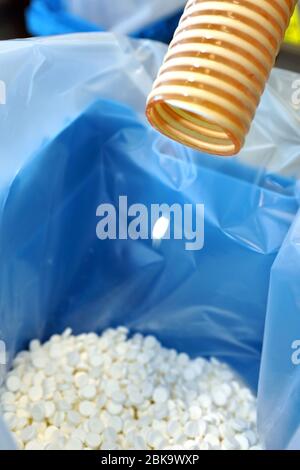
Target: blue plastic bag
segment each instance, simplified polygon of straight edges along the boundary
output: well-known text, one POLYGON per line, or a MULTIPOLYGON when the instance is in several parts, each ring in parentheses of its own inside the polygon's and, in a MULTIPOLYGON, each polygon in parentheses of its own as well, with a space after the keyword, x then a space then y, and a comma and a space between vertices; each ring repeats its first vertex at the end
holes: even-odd
POLYGON ((27 25, 28 29, 32 34, 37 36, 83 32, 111 30, 118 33, 128 34, 136 38, 146 38, 169 43, 179 22, 186 0, 166 0, 162 3, 158 0, 119 0, 81 0, 75 2, 71 0, 32 0, 26 14, 27 25))
POLYGON ((272 268, 271 274, 269 298, 260 378, 259 397, 259 414, 262 432, 266 439, 266 443, 269 448, 276 449, 286 448, 291 450, 300 449, 300 396, 299 392, 300 382, 300 318, 299 314, 300 254, 300 213, 299 213, 277 258, 272 268))
MULTIPOLYGON (((265 120, 266 105, 273 120, 273 129, 284 117, 290 120, 289 103, 279 104, 276 88, 268 87, 245 150, 236 159, 221 159, 197 153, 165 138, 149 127, 143 116, 146 97, 165 50, 158 44, 120 39, 108 33, 54 38, 2 42, 0 60, 2 79, 6 84, 6 104, 0 107, 0 202, 0 338, 6 345, 9 365, 17 351, 26 347, 31 338, 47 339, 52 333, 60 333, 69 325, 77 333, 84 331, 101 331, 109 326, 126 325, 133 332, 152 333, 166 345, 196 356, 215 356, 229 363, 255 391, 257 387, 268 295, 270 273, 299 207, 298 189, 295 178, 277 175, 267 169, 268 163, 274 165, 278 134, 269 132, 265 120), (196 250, 186 250, 187 239, 116 239, 99 240, 97 233, 99 204, 111 204, 120 216, 120 198, 126 196, 128 205, 141 204, 148 209, 154 204, 205 205, 205 243, 196 250), (265 166, 249 165, 260 157, 265 166)), ((261 437, 271 448, 277 439, 276 430, 267 428, 278 410, 270 410, 260 418, 261 437)), ((286 144, 282 162, 294 158, 295 140, 290 145, 286 144)), ((296 76, 274 72, 286 86, 296 76)), ((260 384, 268 382, 269 371, 261 372, 260 384)), ((281 432, 285 439, 289 430, 283 425, 281 432)), ((263 391, 260 403, 262 408, 266 396, 263 391)), ((293 298, 296 306, 298 297, 295 291, 293 298)), ((287 266, 294 262, 288 255, 287 266)))

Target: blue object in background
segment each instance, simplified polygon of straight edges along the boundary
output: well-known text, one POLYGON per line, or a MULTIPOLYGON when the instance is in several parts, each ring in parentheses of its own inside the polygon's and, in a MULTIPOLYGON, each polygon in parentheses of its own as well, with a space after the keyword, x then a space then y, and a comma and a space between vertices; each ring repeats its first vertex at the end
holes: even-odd
POLYGON ((33 0, 28 8, 26 12, 27 27, 30 33, 37 36, 43 36, 64 34, 78 32, 86 32, 99 31, 103 30, 100 26, 94 25, 89 22, 77 17, 66 11, 61 0, 33 0))
POLYGON ((163 42, 169 44, 173 37, 175 30, 177 27, 180 19, 182 15, 182 11, 173 15, 160 21, 158 21, 149 26, 143 28, 135 32, 130 36, 137 38, 141 38, 154 40, 163 42))
MULTIPOLYGON (((27 10, 26 14, 27 26, 30 33, 37 36, 52 35, 81 32, 103 31, 100 25, 94 24, 68 12, 64 6, 62 0, 32 0, 30 5, 27 10)), ((133 32, 130 36, 138 38, 152 39, 166 43, 170 43, 183 11, 181 11, 168 17, 139 29, 133 32)))

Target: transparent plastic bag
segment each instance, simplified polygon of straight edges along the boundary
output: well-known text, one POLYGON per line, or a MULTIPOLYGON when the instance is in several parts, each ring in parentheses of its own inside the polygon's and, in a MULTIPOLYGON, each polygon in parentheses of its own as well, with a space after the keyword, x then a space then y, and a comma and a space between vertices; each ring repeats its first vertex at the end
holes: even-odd
POLYGON ((121 2, 118 0, 64 0, 67 11, 72 13, 87 20, 98 24, 117 33, 128 34, 132 33, 162 18, 167 17, 182 9, 186 5, 186 0, 165 0, 162 2, 159 0, 124 0, 121 2))
POLYGON ((258 109, 256 118, 252 126, 247 139, 247 144, 238 157, 247 164, 257 166, 262 165, 266 167, 270 172, 296 178, 300 178, 300 78, 298 74, 284 70, 276 69, 271 74, 264 96, 258 109), (271 119, 271 112, 275 113, 277 119, 271 119))
POLYGON ((186 0, 166 0, 162 2, 158 0, 43 0, 32 0, 26 15, 28 30, 35 35, 45 35, 75 32, 85 32, 99 30, 108 30, 118 33, 127 34, 134 37, 147 38, 169 43, 178 24, 186 0))
POLYGON ((13 439, 3 421, 0 416, 0 451, 5 450, 17 450, 16 446, 13 439))
MULTIPOLYGON (((145 101, 165 50, 164 46, 146 41, 133 41, 107 33, 1 42, 0 60, 2 79, 6 85, 6 104, 0 106, 0 202, 0 339, 6 343, 8 368, 18 350, 26 348, 31 338, 46 339, 70 326, 74 332, 91 331, 100 332, 110 326, 125 325, 132 331, 155 335, 166 345, 196 356, 215 356, 231 365, 255 391, 257 387, 271 268, 299 209, 298 188, 295 179, 273 173, 266 169, 273 156, 272 147, 266 154, 263 141, 248 143, 255 159, 256 153, 263 157, 260 166, 250 165, 240 158, 222 159, 200 154, 165 138, 149 127, 144 116, 145 101), (110 204, 121 214, 120 199, 126 195, 128 205, 141 204, 150 211, 152 204, 205 205, 204 245, 199 244, 196 249, 187 249, 187 244, 200 240, 175 239, 172 229, 170 239, 152 239, 153 225, 146 238, 121 238, 100 240, 97 234, 99 204, 110 204)), ((275 125, 283 120, 276 94, 271 93, 268 109, 275 125)), ((265 120, 258 115, 255 125, 261 133, 265 132, 265 120)), ((280 158, 289 158, 289 146, 280 158)), ((280 83, 285 80, 285 74, 280 74, 280 83)), ((270 143, 276 138, 267 133, 270 143)))
POLYGON ((268 306, 260 377, 259 398, 259 416, 260 430, 265 439, 267 446, 272 449, 279 449, 300 450, 300 398, 299 394, 300 374, 300 322, 299 309, 300 253, 300 211, 272 268, 271 274, 268 306))

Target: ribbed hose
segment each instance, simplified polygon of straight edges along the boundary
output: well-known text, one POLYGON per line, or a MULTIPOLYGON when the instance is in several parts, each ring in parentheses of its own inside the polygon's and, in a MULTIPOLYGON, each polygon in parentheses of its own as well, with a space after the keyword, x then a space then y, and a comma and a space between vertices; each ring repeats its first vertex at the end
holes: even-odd
POLYGON ((227 156, 237 154, 243 145, 271 70, 273 66, 297 0, 189 0, 147 103, 147 116, 151 124, 165 135, 184 144, 209 153, 227 156))

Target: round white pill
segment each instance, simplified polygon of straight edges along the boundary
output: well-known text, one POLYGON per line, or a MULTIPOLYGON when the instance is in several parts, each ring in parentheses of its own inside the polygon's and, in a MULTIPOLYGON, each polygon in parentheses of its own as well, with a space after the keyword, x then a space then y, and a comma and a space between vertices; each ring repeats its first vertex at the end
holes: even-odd
POLYGON ((247 422, 243 419, 237 418, 235 418, 231 420, 229 424, 231 424, 230 425, 234 431, 240 432, 244 431, 247 427, 247 422))
POLYGON ((40 353, 36 353, 33 357, 32 360, 33 366, 37 369, 44 369, 47 363, 47 358, 44 354, 40 353))
POLYGON ((76 438, 72 437, 74 438, 69 439, 66 444, 65 446, 65 450, 82 450, 83 446, 81 440, 75 437, 76 438))
POLYGON ((46 441, 55 440, 59 433, 59 429, 55 426, 52 425, 47 427, 44 433, 44 437, 46 441))
POLYGON ((72 410, 67 412, 67 420, 72 424, 76 426, 76 425, 80 424, 80 423, 82 419, 81 414, 76 411, 72 410))
POLYGON ((200 407, 196 405, 192 405, 189 410, 191 420, 199 420, 202 416, 202 411, 201 407, 200 407))
POLYGON ((145 440, 140 436, 136 436, 134 440, 133 441, 133 446, 134 450, 147 450, 145 440))
POLYGON ((204 442, 208 443, 211 447, 216 447, 220 445, 220 441, 218 437, 215 434, 211 433, 207 433, 204 438, 204 442))
POLYGON ((163 435, 157 430, 153 430, 149 432, 147 438, 147 442, 153 449, 157 449, 160 445, 160 444, 163 440, 163 435))
POLYGON ((88 401, 84 400, 86 401, 82 401, 79 406, 79 410, 80 414, 86 417, 90 417, 90 416, 94 415, 95 411, 95 404, 92 402, 88 401))
POLYGON ((123 420, 118 416, 111 416, 110 422, 110 426, 116 431, 116 433, 122 432, 121 431, 123 427, 123 420))
POLYGON ((49 355, 51 359, 58 359, 61 355, 62 352, 60 344, 55 343, 51 345, 49 351, 49 355))
POLYGON ((199 396, 198 400, 199 406, 203 407, 205 409, 209 409, 211 407, 212 403, 211 397, 208 394, 204 393, 203 394, 199 396))
POLYGON ((7 378, 6 383, 6 385, 7 389, 11 392, 17 392, 19 389, 21 385, 21 382, 19 378, 15 375, 11 375, 7 378))
POLYGON ((184 429, 184 433, 187 437, 191 438, 195 438, 199 436, 199 429, 198 422, 196 421, 189 421, 185 424, 184 429))
POLYGON ((80 361, 80 355, 77 351, 73 351, 69 353, 68 353, 67 357, 68 365, 72 367, 76 366, 80 361))
POLYGON ((188 368, 184 370, 183 375, 185 380, 189 382, 190 381, 196 380, 195 379, 196 375, 193 369, 192 368, 188 368))
POLYGON ((20 430, 26 427, 28 423, 28 419, 23 417, 19 417, 21 418, 18 418, 16 426, 17 431, 18 430, 20 430))
POLYGON ((181 434, 183 429, 182 428, 181 424, 177 420, 173 420, 167 423, 167 433, 170 437, 174 437, 179 435, 181 434))
POLYGON ((47 401, 44 406, 45 406, 45 417, 48 418, 52 417, 54 414, 56 410, 54 403, 47 401))
POLYGON ((43 391, 42 387, 37 385, 38 386, 31 386, 33 387, 29 388, 28 395, 31 401, 36 402, 41 400, 43 396, 43 391))
POLYGON ((103 362, 103 360, 102 356, 98 354, 93 354, 89 359, 91 365, 96 368, 100 367, 103 362))
POLYGON ((227 396, 220 387, 214 387, 212 391, 212 398, 214 403, 218 406, 223 407, 226 405, 227 401, 227 396))
POLYGON ((206 451, 211 449, 211 447, 208 442, 203 442, 205 441, 201 442, 199 446, 199 450, 206 450, 206 451))
POLYGON ((33 352, 38 350, 41 346, 41 345, 40 341, 35 339, 35 340, 30 341, 29 346, 30 351, 32 351, 33 352))
POLYGON ((25 450, 38 451, 44 450, 44 445, 38 441, 37 440, 33 440, 33 441, 27 443, 25 447, 25 450))
POLYGON ((164 387, 157 387, 154 391, 153 396, 153 400, 157 403, 164 403, 168 400, 169 394, 166 388, 164 387))
POLYGON ((112 414, 113 415, 118 415, 122 412, 123 408, 121 404, 111 401, 110 400, 107 404, 107 408, 108 412, 112 414))
POLYGON ((111 395, 112 400, 116 403, 123 404, 126 402, 126 396, 122 391, 116 390, 111 395))
POLYGON ((83 428, 79 427, 73 432, 73 437, 78 439, 83 443, 84 443, 86 435, 86 433, 83 428))
POLYGON ((35 421, 40 422, 44 419, 45 415, 45 407, 43 403, 36 403, 32 408, 31 412, 32 416, 35 421))
POLYGON ((90 432, 90 433, 87 434, 85 440, 86 443, 90 448, 95 449, 99 448, 101 444, 101 436, 95 433, 90 432))
POLYGON ((232 438, 225 438, 222 443, 222 449, 229 450, 234 450, 239 448, 239 444, 234 437, 232 438))
POLYGON ((75 383, 78 388, 82 388, 88 384, 89 377, 88 376, 85 372, 79 372, 75 374, 74 379, 75 383))
POLYGON ((90 432, 93 433, 99 434, 103 431, 104 427, 102 422, 99 418, 93 417, 95 418, 90 418, 88 421, 88 427, 90 432))
POLYGON ((63 450, 61 444, 59 442, 55 441, 53 441, 53 442, 46 445, 45 450, 50 451, 63 450))
POLYGON ((2 395, 1 398, 2 404, 13 404, 15 400, 15 394, 9 391, 5 391, 2 395))
POLYGON ((95 397, 97 393, 96 387, 93 385, 87 385, 85 386, 79 390, 79 395, 83 398, 84 398, 88 400, 95 398, 95 397))
POLYGON ((25 442, 25 443, 32 440, 36 437, 36 431, 34 427, 35 426, 30 425, 22 429, 21 433, 20 431, 20 436, 23 442, 25 442))

